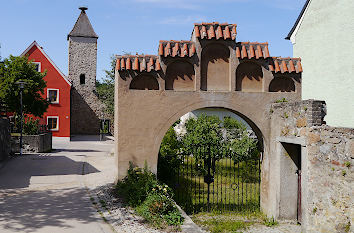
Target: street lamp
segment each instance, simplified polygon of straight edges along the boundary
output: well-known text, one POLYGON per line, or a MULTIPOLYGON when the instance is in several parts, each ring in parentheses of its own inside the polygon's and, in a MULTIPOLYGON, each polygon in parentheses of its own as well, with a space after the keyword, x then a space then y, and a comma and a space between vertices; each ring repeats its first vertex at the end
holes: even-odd
POLYGON ((24 89, 24 85, 27 83, 23 81, 17 81, 15 84, 19 85, 20 91, 20 107, 21 105, 20 110, 20 155, 21 157, 23 153, 22 142, 23 134, 22 136, 23 126, 23 103, 22 94, 24 89))

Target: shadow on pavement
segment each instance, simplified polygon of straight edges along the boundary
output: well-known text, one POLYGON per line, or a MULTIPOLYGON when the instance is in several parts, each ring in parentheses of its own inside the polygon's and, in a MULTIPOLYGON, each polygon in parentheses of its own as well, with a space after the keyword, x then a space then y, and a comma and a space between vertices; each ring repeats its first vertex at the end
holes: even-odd
POLYGON ((83 175, 83 171, 85 170, 85 175, 87 174, 101 172, 88 163, 79 161, 75 161, 65 156, 54 156, 46 155, 34 154, 32 155, 26 155, 22 157, 17 156, 10 159, 4 167, 0 171, 0 189, 5 189, 24 188, 29 187, 30 183, 31 176, 45 176, 68 175, 83 175))
POLYGON ((81 187, 80 189, 70 189, 39 191, 8 191, 5 193, 0 193, 0 204, 1 208, 0 215, 0 230, 19 232, 33 232, 45 227, 53 227, 61 229, 61 233, 65 229, 76 227, 89 227, 87 224, 100 221, 100 217, 96 213, 87 195, 87 191, 81 187))

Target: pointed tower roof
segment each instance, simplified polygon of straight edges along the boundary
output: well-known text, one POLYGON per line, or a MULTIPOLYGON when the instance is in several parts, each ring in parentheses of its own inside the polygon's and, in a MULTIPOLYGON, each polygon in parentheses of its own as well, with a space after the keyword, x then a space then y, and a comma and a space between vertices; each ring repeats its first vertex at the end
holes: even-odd
POLYGON ((86 7, 80 7, 81 12, 73 28, 69 34, 68 35, 67 39, 69 39, 70 36, 77 37, 83 37, 94 38, 98 38, 98 37, 93 28, 86 14, 85 10, 89 9, 86 7))

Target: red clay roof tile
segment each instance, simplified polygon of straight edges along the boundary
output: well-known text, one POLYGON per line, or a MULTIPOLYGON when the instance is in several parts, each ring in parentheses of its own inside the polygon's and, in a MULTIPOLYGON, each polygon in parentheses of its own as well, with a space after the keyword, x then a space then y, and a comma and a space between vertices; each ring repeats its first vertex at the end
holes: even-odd
POLYGON ((121 59, 121 69, 125 69, 125 59, 121 59))
POLYGON ((126 58, 126 68, 127 70, 131 69, 131 62, 130 58, 126 58))
POLYGON ((160 56, 164 56, 165 57, 170 56, 174 57, 178 56, 180 57, 184 57, 189 55, 190 57, 194 55, 196 53, 195 48, 194 42, 190 41, 175 41, 173 40, 169 41, 165 41, 161 40, 160 43, 159 47, 159 51, 163 51, 163 54, 159 53, 160 56), (194 49, 191 48, 194 46, 194 49), (172 46, 172 50, 171 52, 171 48, 172 46))
POLYGON ((291 73, 292 72, 296 72, 294 64, 292 60, 290 60, 289 63, 289 72, 291 73))
POLYGON ((159 47, 159 56, 163 56, 164 54, 163 46, 160 42, 159 47))
POLYGON ((255 53, 254 49, 252 45, 250 45, 249 50, 249 58, 254 58, 255 57, 255 53))
POLYGON ((200 38, 200 34, 199 27, 197 26, 194 27, 195 37, 200 38))
POLYGON ((216 38, 215 37, 215 33, 213 25, 210 25, 208 31, 208 39, 216 38))
POLYGON ((293 72, 300 73, 302 72, 301 59, 297 58, 293 58, 287 57, 288 58, 276 57, 272 57, 271 63, 269 65, 269 70, 276 73, 280 72, 283 73, 291 73, 293 72), (281 65, 281 66, 279 65, 280 63, 281 65))
POLYGON ((267 58, 267 56, 262 54, 269 54, 268 45, 268 43, 248 42, 238 42, 236 46, 236 57, 244 59, 245 58, 254 58, 258 59, 263 58, 267 58), (239 51, 237 50, 241 51, 241 54, 237 52, 239 51))
POLYGON ((117 63, 116 67, 118 71, 127 70, 133 70, 142 72, 143 71, 151 72, 152 70, 156 70, 154 66, 155 60, 158 60, 158 57, 153 55, 126 55, 122 56, 118 56, 117 59, 117 63), (118 61, 120 61, 120 66, 118 66, 118 61))
POLYGON ((205 39, 212 39, 216 37, 216 39, 219 39, 223 37, 224 40, 229 39, 235 40, 237 32, 236 31, 236 24, 232 24, 224 23, 221 24, 217 22, 207 23, 202 22, 204 23, 196 23, 194 27, 194 34, 196 38, 205 39), (230 32, 231 29, 231 34, 230 32))
POLYGON ((288 72, 287 64, 286 63, 284 59, 282 62, 282 71, 281 72, 283 73, 288 72))
POLYGON ((240 48, 238 47, 236 47, 236 57, 238 58, 242 57, 241 56, 240 48))
POLYGON ((219 25, 216 30, 216 38, 217 40, 221 38, 223 38, 223 32, 220 25, 219 25))
POLYGON ((230 38, 231 36, 230 32, 229 27, 225 27, 225 29, 223 31, 223 35, 225 40, 230 38))
POLYGON ((139 70, 139 60, 137 55, 134 60, 133 67, 132 69, 135 70, 139 70))
POLYGON ((115 70, 120 70, 120 61, 119 57, 116 61, 116 65, 115 70))
POLYGON ((280 68, 279 64, 277 59, 274 60, 275 71, 276 73, 281 71, 280 68))
POLYGON ((205 25, 203 25, 201 29, 201 37, 202 39, 206 38, 207 34, 207 31, 205 25))
POLYGON ((157 71, 161 70, 161 67, 159 59, 157 57, 156 61, 155 70, 157 71))

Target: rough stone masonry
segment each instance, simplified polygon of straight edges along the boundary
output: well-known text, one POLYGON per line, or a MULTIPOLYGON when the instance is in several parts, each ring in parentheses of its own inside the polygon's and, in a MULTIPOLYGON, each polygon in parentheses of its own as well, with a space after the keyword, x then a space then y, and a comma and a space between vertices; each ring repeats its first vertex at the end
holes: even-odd
MULTIPOLYGON (((331 127, 324 124, 323 119, 325 115, 325 103, 321 101, 308 100, 299 102, 273 104, 270 110, 272 122, 272 131, 273 137, 283 138, 279 141, 285 141, 294 143, 303 142, 302 165, 302 179, 301 183, 302 187, 302 228, 304 232, 354 232, 354 191, 353 187, 354 181, 354 129, 348 128, 341 128, 331 127)), ((280 156, 286 156, 286 154, 280 154, 280 156)))

